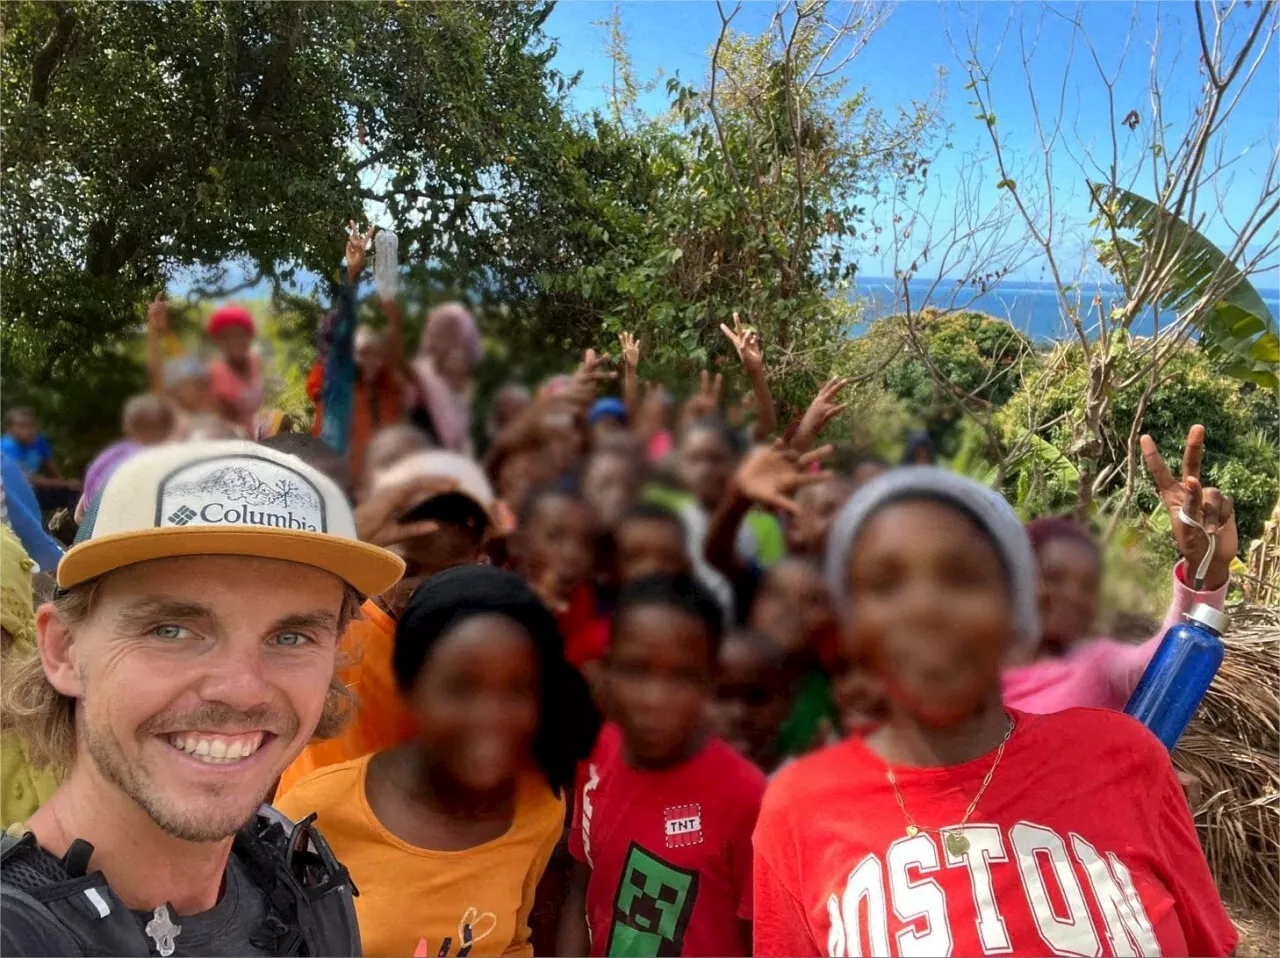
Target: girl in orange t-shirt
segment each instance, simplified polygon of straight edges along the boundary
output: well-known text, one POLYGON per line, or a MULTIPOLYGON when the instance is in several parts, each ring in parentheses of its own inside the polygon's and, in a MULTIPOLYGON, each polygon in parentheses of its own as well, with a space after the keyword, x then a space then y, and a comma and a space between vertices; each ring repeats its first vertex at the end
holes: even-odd
POLYGON ((436 574, 416 590, 397 626, 393 659, 395 677, 419 727, 417 738, 405 745, 321 770, 302 780, 277 805, 294 819, 316 812, 319 827, 360 890, 356 905, 364 955, 533 955, 529 924, 536 888, 564 828, 564 791, 572 786, 576 764, 590 753, 600 723, 584 681, 564 659, 563 642, 553 616, 517 576, 489 566, 461 566, 436 574))

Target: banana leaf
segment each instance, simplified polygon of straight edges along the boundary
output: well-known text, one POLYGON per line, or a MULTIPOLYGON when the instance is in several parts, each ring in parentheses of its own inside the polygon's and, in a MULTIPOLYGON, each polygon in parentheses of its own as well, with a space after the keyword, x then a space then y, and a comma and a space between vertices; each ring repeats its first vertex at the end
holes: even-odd
POLYGON ((1177 268, 1154 306, 1182 317, 1191 311, 1210 283, 1215 281, 1225 291, 1218 301, 1193 319, 1200 345, 1225 374, 1272 389, 1280 388, 1280 330, 1265 301, 1243 273, 1210 240, 1176 216, 1146 198, 1121 188, 1089 183, 1092 199, 1108 229, 1107 236, 1094 242, 1099 260, 1121 283, 1130 286, 1136 282, 1143 263, 1158 255, 1177 257, 1177 268))

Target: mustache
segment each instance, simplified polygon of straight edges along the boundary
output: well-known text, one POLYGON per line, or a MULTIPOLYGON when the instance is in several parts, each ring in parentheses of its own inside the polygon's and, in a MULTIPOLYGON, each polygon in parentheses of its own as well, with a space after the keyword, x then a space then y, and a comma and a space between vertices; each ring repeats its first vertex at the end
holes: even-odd
POLYGON ((218 732, 237 732, 261 730, 285 738, 290 738, 297 732, 300 722, 295 714, 263 706, 244 711, 219 703, 210 702, 195 709, 179 712, 163 712, 141 723, 136 733, 140 735, 155 735, 189 731, 218 732))

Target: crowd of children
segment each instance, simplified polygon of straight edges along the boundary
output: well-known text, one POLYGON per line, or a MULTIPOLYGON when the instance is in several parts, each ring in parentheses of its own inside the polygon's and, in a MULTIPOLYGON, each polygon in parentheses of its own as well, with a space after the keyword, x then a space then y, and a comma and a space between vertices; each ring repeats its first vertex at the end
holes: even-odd
MULTIPOLYGON (((385 331, 356 325, 353 309, 369 236, 351 227, 344 287, 308 387, 318 407, 312 434, 286 432, 263 411, 263 375, 248 311, 224 306, 207 324, 216 360, 162 359, 165 304, 158 298, 148 315, 153 392, 124 407, 122 440, 103 450, 86 473, 76 518, 82 522, 111 471, 146 446, 237 433, 303 458, 353 498, 360 538, 395 550, 407 564, 400 584, 367 600, 344 640, 348 722, 306 747, 277 782, 275 804, 296 820, 310 815, 354 880, 366 955, 489 955, 1229 954, 1235 943, 1168 756, 1140 726, 1118 713, 1165 629, 1196 601, 1221 606, 1237 542, 1230 498, 1199 483, 1204 429, 1191 428, 1179 481, 1147 440, 1145 459, 1170 511, 1179 560, 1166 626, 1141 646, 1091 637, 1103 567, 1089 532, 1063 518, 1021 525, 999 495, 937 467, 927 436, 913 437, 901 467, 864 457, 832 470, 820 433, 842 410, 847 380, 831 380, 780 438, 760 339, 738 321, 724 327, 751 385, 756 419, 744 429, 722 415, 722 379, 708 375, 679 410, 659 389, 640 395, 641 344, 622 335, 619 397, 609 362, 590 350, 575 371, 533 387, 509 382, 492 398, 485 421, 473 415, 480 342, 472 315, 456 302, 431 311, 414 357, 402 359, 399 308, 384 299, 385 331)), ((6 500, 12 459, 36 489, 80 490, 58 474, 31 410, 13 409, 4 441, 6 500)), ((30 596, 5 585, 5 645, 29 640, 30 596)), ((14 525, 23 543, 5 538, 6 561, 24 546, 50 572, 48 545, 14 525)), ((28 785, 19 800, 5 791, 4 825, 29 815, 40 794, 28 785)), ((23 765, 20 743, 5 743, 5 786, 23 765)))

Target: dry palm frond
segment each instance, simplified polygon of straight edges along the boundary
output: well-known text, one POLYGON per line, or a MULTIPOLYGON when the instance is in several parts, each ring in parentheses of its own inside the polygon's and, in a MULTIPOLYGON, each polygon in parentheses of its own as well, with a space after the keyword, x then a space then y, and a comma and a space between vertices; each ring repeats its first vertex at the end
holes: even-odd
POLYGON ((1278 502, 1260 538, 1253 541, 1249 548, 1247 573, 1240 578, 1247 601, 1270 606, 1280 605, 1280 502, 1278 502))
POLYGON ((1243 605, 1228 610, 1234 623, 1225 640, 1227 655, 1197 715, 1180 741, 1174 763, 1200 780, 1205 798, 1195 816, 1203 848, 1224 900, 1253 913, 1280 918, 1280 672, 1280 609, 1243 605))

